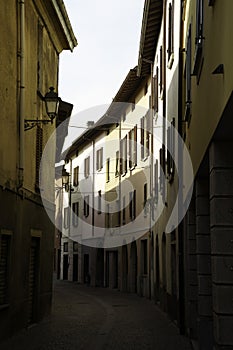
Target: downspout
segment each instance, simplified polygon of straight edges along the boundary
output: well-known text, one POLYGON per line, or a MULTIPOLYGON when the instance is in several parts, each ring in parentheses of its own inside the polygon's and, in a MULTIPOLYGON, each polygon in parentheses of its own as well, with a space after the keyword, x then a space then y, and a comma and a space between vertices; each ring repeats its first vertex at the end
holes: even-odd
POLYGON ((19 132, 19 169, 18 188, 22 188, 24 183, 24 127, 25 105, 25 4, 24 0, 19 0, 20 12, 20 88, 19 111, 19 117, 20 121, 19 132))
MULTIPOLYGON (((183 222, 182 220, 178 227, 178 253, 179 259, 178 263, 179 293, 179 305, 178 303, 179 311, 179 328, 181 334, 185 334, 185 300, 184 261, 184 233, 183 222)), ((178 88, 178 132, 181 138, 182 136, 182 130, 183 100, 183 63, 183 1, 181 1, 180 6, 180 32, 179 53, 179 57, 178 88)), ((180 141, 178 144, 178 158, 179 180, 179 186, 183 186, 183 148, 180 141)), ((183 218, 183 201, 182 190, 180 194, 178 209, 178 216, 183 218)))

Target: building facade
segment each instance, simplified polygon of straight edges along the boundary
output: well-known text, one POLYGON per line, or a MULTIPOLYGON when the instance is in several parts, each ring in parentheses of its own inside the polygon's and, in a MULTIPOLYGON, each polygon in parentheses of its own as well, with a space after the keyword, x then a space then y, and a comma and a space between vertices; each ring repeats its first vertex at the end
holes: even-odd
MULTIPOLYGON (((230 16, 233 9, 231 0, 220 0, 152 1, 145 1, 137 67, 130 71, 105 115, 100 119, 105 128, 100 131, 98 122, 75 142, 67 154, 67 163, 78 164, 78 158, 82 164, 83 136, 87 138, 87 144, 92 155, 91 172, 93 177, 90 198, 83 198, 82 194, 88 192, 88 188, 79 188, 78 194, 83 206, 78 216, 90 222, 90 232, 83 228, 80 232, 95 242, 100 227, 104 226, 104 240, 97 249, 92 250, 92 262, 95 266, 90 278, 93 284, 135 293, 153 299, 180 328, 180 332, 189 336, 197 349, 231 349, 233 345, 232 334, 232 223, 232 159, 231 155, 232 135, 232 83, 231 50, 229 33, 233 32, 230 16), (109 247, 104 243, 121 236, 121 244, 109 247), (121 103, 121 107, 116 109, 116 103, 121 103)), ((69 172, 74 176, 74 169, 71 165, 69 172)), ((83 172, 87 182, 89 176, 83 172)))
MULTIPOLYGON (((52 2, 42 1, 1 1, 0 17, 2 25, 1 33, 0 96, 2 109, 1 118, 0 147, 0 192, 1 204, 0 227, 0 339, 11 335, 19 329, 27 326, 39 320, 50 312, 52 293, 52 268, 54 233, 54 227, 47 215, 46 210, 54 216, 54 199, 46 204, 46 209, 43 206, 40 195, 39 171, 40 161, 44 146, 59 120, 59 116, 64 118, 62 103, 59 109, 56 122, 45 124, 41 121, 47 120, 45 108, 44 97, 51 85, 57 92, 58 82, 58 76, 59 54, 65 49, 72 50, 77 44, 62 0, 52 2), (41 122, 33 122, 36 118, 41 122)), ((55 145, 54 150, 51 154, 51 161, 55 161, 55 145)), ((53 188, 52 178, 48 176, 48 180, 53 188)))

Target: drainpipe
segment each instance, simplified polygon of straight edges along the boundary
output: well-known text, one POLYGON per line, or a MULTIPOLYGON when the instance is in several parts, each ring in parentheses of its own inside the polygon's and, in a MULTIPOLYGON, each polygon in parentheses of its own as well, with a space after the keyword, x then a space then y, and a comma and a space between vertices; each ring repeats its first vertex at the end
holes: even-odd
MULTIPOLYGON (((182 220, 178 227, 178 255, 179 259, 178 263, 179 293, 179 328, 181 334, 185 334, 185 322, 186 324, 185 315, 185 290, 184 267, 184 233, 183 222, 182 220)), ((180 34, 179 53, 179 57, 178 88, 178 132, 181 138, 182 136, 182 132, 183 98, 183 50, 183 1, 181 1, 180 6, 180 34)), ((178 158, 179 180, 179 186, 182 186, 183 180, 183 149, 181 144, 179 141, 178 146, 178 158)), ((183 200, 182 191, 178 191, 180 192, 178 211, 179 218, 183 213, 183 200)))
POLYGON ((19 0, 20 14, 20 89, 19 112, 20 125, 19 132, 19 147, 20 145, 19 152, 19 167, 18 188, 19 188, 23 187, 24 179, 24 128, 25 106, 25 4, 24 0, 19 0))

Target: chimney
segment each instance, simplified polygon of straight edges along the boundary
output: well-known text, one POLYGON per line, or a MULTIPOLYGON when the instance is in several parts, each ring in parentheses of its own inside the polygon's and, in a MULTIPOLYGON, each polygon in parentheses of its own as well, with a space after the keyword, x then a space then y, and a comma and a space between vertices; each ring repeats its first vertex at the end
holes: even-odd
POLYGON ((87 124, 87 128, 89 129, 93 127, 94 125, 94 121, 88 121, 87 124))

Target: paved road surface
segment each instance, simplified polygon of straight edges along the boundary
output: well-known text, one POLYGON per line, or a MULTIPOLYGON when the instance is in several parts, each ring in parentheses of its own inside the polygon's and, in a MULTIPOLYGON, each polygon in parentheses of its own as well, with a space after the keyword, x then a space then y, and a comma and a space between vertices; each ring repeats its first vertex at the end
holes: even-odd
POLYGON ((145 349, 166 350, 191 350, 190 344, 187 338, 180 336, 178 330, 152 302, 136 295, 123 293, 113 290, 83 286, 73 283, 61 281, 56 281, 54 287, 54 298, 52 315, 41 323, 21 332, 6 342, 0 345, 0 350, 75 350, 79 349, 92 350, 141 350, 145 349))

